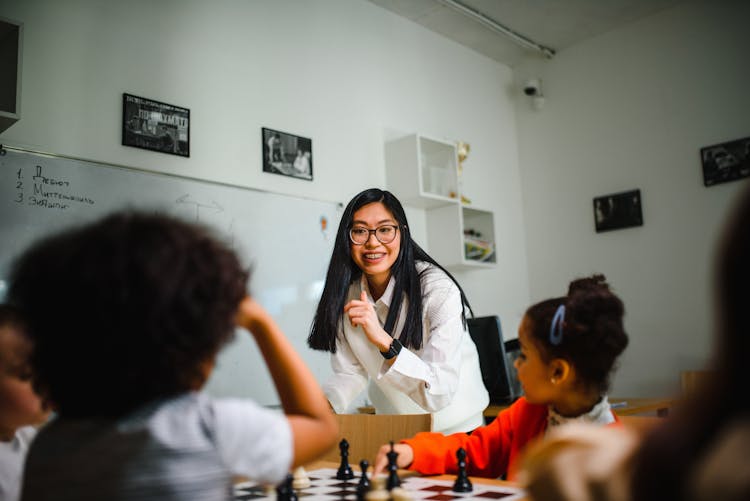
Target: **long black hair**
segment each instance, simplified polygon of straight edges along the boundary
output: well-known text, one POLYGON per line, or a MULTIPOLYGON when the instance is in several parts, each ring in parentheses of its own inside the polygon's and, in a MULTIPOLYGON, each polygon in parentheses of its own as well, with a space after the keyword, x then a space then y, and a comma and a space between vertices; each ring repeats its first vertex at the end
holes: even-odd
POLYGON ((474 315, 463 291, 453 276, 425 252, 411 237, 405 213, 401 204, 392 193, 372 187, 356 195, 348 204, 343 213, 337 233, 333 252, 329 265, 325 284, 307 342, 310 348, 335 353, 339 325, 342 321, 343 310, 350 285, 361 278, 362 271, 352 259, 349 235, 354 213, 362 207, 371 203, 380 202, 388 209, 398 224, 401 235, 401 242, 398 256, 391 269, 391 275, 395 280, 395 287, 393 293, 394 302, 388 313, 384 328, 391 336, 396 335, 393 331, 402 304, 401 297, 405 294, 409 301, 409 305, 400 341, 407 348, 419 349, 422 345, 422 294, 420 280, 415 264, 418 260, 430 263, 442 270, 456 285, 460 292, 463 307, 462 320, 466 327, 466 309, 474 315))

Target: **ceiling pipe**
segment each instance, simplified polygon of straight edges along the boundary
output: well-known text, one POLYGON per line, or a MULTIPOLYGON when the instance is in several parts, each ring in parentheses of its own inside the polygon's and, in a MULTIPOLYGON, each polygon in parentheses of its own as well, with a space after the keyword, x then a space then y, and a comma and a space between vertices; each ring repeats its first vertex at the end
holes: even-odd
POLYGON ((447 6, 479 22, 485 26, 496 32, 506 36, 522 47, 539 52, 547 58, 551 59, 557 52, 553 49, 537 43, 488 17, 480 12, 456 0, 437 0, 438 2, 447 6))

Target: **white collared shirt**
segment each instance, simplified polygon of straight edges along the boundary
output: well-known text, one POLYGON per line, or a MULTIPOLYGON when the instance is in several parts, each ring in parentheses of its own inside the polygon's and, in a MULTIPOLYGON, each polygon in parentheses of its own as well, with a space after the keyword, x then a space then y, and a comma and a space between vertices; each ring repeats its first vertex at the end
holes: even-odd
POLYGON ((590 423, 601 425, 607 425, 615 422, 615 418, 611 410, 611 407, 608 401, 608 398, 605 394, 596 405, 591 410, 584 414, 573 417, 566 417, 556 412, 551 404, 549 407, 546 432, 547 433, 555 427, 575 422, 590 423))
MULTIPOLYGON (((484 424, 482 413, 490 400, 483 384, 476 348, 462 321, 462 304, 459 290, 450 278, 440 269, 428 263, 418 261, 417 269, 420 274, 423 314, 423 346, 418 350, 403 348, 392 365, 387 364, 377 347, 370 343, 361 327, 354 327, 343 317, 337 342, 337 351, 330 356, 334 375, 324 386, 324 391, 337 413, 343 413, 369 382, 368 394, 378 414, 404 414, 433 413, 433 430, 448 433, 471 430, 484 424)), ((347 302, 360 296, 362 289, 373 304, 380 323, 384 324, 393 299, 394 279, 390 280, 385 292, 377 301, 373 301, 364 276, 361 281, 354 283, 349 287, 347 302)), ((393 332, 399 339, 405 321, 408 301, 405 297, 393 332)))
POLYGON ((278 411, 264 408, 251 400, 212 397, 202 392, 191 392, 151 402, 123 416, 115 418, 54 419, 42 429, 32 444, 28 455, 22 496, 24 501, 58 500, 211 501, 233 499, 231 495, 232 476, 242 476, 264 483, 275 484, 283 480, 293 462, 293 441, 291 429, 285 415, 278 411))

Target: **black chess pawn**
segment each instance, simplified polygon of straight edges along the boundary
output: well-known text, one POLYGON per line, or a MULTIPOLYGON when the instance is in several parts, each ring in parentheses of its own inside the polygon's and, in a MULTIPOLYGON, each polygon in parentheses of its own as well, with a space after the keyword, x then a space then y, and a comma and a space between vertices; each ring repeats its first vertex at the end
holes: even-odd
POLYGON ((277 486, 276 490, 277 496, 277 501, 297 501, 298 499, 295 491, 292 486, 293 482, 293 476, 289 472, 283 482, 277 486))
POLYGON ((397 468, 398 470, 397 461, 398 453, 394 449, 394 444, 392 440, 390 443, 391 448, 389 452, 386 454, 388 459, 388 471, 389 471, 387 480, 386 487, 388 491, 400 486, 401 482, 397 474, 397 468))
POLYGON ((349 444, 346 439, 342 439, 339 444, 340 454, 341 460, 339 468, 336 475, 336 479, 343 480, 348 480, 354 478, 354 474, 352 469, 348 461, 348 454, 349 444))
POLYGON ((474 489, 467 475, 466 451, 462 448, 458 448, 456 455, 458 462, 458 473, 452 489, 455 492, 470 492, 474 489))
POLYGON ((367 470, 369 466, 369 462, 363 458, 360 462, 361 474, 356 490, 357 499, 360 501, 364 499, 366 493, 370 488, 371 485, 368 477, 367 476, 367 470))

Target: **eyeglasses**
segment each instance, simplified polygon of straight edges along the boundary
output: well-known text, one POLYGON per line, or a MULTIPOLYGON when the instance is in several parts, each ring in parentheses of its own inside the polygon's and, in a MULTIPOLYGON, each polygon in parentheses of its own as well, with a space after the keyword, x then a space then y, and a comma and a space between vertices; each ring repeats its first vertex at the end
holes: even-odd
POLYGON ((382 225, 372 230, 362 226, 357 226, 350 229, 349 234, 351 241, 356 245, 363 245, 370 239, 370 235, 374 234, 376 238, 380 243, 385 244, 391 243, 395 238, 397 233, 398 227, 397 225, 382 225))

